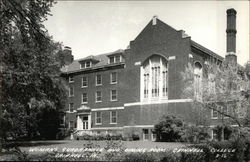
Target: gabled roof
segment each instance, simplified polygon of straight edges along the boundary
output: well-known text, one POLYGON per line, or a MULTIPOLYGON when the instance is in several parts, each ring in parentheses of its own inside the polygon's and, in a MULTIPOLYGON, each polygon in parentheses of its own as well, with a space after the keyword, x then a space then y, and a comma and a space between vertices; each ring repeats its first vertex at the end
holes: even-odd
POLYGON ((113 54, 120 53, 124 53, 124 50, 120 49, 118 50, 117 50, 113 52, 97 55, 95 56, 91 55, 84 58, 75 60, 70 64, 67 66, 62 67, 61 70, 63 73, 79 71, 80 70, 88 70, 86 69, 80 69, 80 62, 84 61, 85 60, 97 60, 96 63, 92 64, 92 67, 90 68, 96 68, 105 66, 109 65, 109 58, 108 56, 113 54))
POLYGON ((208 54, 213 57, 218 59, 219 60, 223 61, 224 59, 224 58, 210 50, 203 46, 192 40, 191 41, 191 46, 192 46, 208 54))

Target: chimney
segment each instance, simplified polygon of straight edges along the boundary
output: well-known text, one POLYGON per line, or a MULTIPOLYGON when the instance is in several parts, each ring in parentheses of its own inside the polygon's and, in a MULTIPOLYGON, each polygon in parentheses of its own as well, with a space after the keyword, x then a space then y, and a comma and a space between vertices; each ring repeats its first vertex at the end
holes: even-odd
POLYGON ((156 25, 157 24, 157 20, 158 16, 156 15, 154 15, 152 21, 152 25, 156 25))
POLYGON ((236 15, 237 13, 235 9, 231 8, 226 11, 227 13, 227 27, 226 31, 227 35, 227 42, 226 47, 227 51, 226 58, 226 62, 235 64, 237 63, 236 48, 236 32, 237 34, 236 25, 236 15))
POLYGON ((63 52, 64 57, 63 57, 65 65, 67 65, 73 62, 74 58, 74 55, 73 57, 71 47, 65 46, 63 52))

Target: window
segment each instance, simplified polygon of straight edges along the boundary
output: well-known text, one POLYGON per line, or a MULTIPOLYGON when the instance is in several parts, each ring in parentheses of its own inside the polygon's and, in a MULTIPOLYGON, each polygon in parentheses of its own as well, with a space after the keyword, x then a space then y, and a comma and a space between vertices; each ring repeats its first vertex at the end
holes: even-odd
POLYGON ((92 63, 91 61, 84 61, 86 62, 81 62, 80 65, 81 70, 82 69, 91 67, 92 63))
POLYGON ((74 80, 73 76, 69 76, 69 82, 74 82, 74 80))
POLYGON ((73 112, 74 110, 74 103, 69 103, 69 112, 73 112))
POLYGON ((120 57, 121 59, 120 55, 116 55, 118 56, 115 56, 115 62, 117 63, 121 62, 120 57))
POLYGON ((215 84, 215 75, 213 74, 209 74, 208 77, 209 81, 208 85, 209 83, 208 87, 209 89, 209 93, 214 94, 216 93, 215 87, 216 89, 215 84))
POLYGON ((194 74, 194 99, 198 100, 196 101, 201 101, 202 99, 202 65, 198 62, 195 63, 194 74))
POLYGON ((96 94, 96 102, 101 102, 102 100, 102 95, 101 91, 97 91, 96 94))
POLYGON ((74 128, 74 121, 69 121, 69 128, 72 129, 74 128))
POLYGON ((90 61, 86 61, 88 62, 85 62, 85 68, 87 68, 91 66, 91 62, 90 61))
POLYGON ((117 55, 115 56, 110 56, 109 58, 109 62, 110 64, 114 63, 118 63, 121 62, 121 55, 117 55))
POLYGON ((87 87, 88 85, 88 81, 86 76, 84 77, 82 77, 82 87, 87 87))
POLYGON ((102 85, 102 77, 99 73, 97 76, 96 74, 96 85, 102 85))
POLYGON ((111 101, 117 101, 117 90, 111 90, 111 101))
POLYGON ((162 57, 157 55, 153 55, 143 63, 142 70, 142 81, 141 79, 142 87, 142 98, 146 99, 150 99, 162 97, 163 98, 167 98, 168 94, 168 72, 167 61, 166 59, 162 57))
POLYGON ((87 103, 88 98, 87 97, 87 93, 82 93, 82 101, 83 105, 85 103, 87 103))
POLYGON ((218 117, 218 111, 213 109, 212 110, 212 119, 217 119, 218 117))
POLYGON ((75 96, 74 95, 74 88, 75 87, 71 86, 69 88, 69 97, 75 96))
POLYGON ((100 124, 102 124, 102 113, 100 112, 96 112, 95 115, 95 121, 97 125, 100 124))
POLYGON ((113 56, 111 56, 109 60, 110 64, 115 63, 115 57, 113 56))
POLYGON ((117 72, 112 72, 111 75, 111 79, 110 77, 111 83, 112 84, 118 83, 117 82, 117 72))
POLYGON ((60 114, 60 125, 64 125, 65 123, 65 115, 64 114, 60 114))
POLYGON ((113 124, 117 124, 117 111, 110 111, 110 123, 113 124))

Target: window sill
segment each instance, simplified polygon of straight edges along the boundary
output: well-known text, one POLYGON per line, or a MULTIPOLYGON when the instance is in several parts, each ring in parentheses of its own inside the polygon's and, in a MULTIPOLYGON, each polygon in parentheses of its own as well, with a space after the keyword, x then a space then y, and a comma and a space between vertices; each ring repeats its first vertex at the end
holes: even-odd
POLYGON ((70 96, 67 97, 74 97, 74 95, 70 96))
POLYGON ((87 86, 83 86, 80 88, 87 88, 87 86))
POLYGON ((95 125, 102 125, 102 123, 95 123, 95 125))
POLYGON ((102 86, 102 84, 96 84, 96 86, 102 86))
POLYGON ((74 110, 72 111, 66 111, 66 113, 74 113, 78 111, 74 110))
POLYGON ((117 99, 115 100, 111 100, 109 101, 114 102, 119 101, 117 99))
POLYGON ((114 125, 118 123, 109 123, 114 125))
POLYGON ((95 101, 95 103, 101 103, 103 101, 95 101))
POLYGON ((74 83, 74 81, 69 81, 69 83, 74 83))
POLYGON ((117 82, 112 82, 114 83, 109 83, 111 84, 114 85, 112 84, 117 84, 117 82))
POLYGON ((87 104, 89 102, 83 102, 80 104, 87 104))

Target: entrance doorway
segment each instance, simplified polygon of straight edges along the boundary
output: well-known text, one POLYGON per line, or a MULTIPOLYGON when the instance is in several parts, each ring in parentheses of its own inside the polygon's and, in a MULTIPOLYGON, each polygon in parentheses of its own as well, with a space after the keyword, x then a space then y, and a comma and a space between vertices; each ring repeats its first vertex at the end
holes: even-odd
POLYGON ((82 118, 83 126, 83 130, 88 130, 88 116, 83 116, 82 118))
POLYGON ((143 129, 143 140, 149 140, 149 130, 147 129, 143 129))

